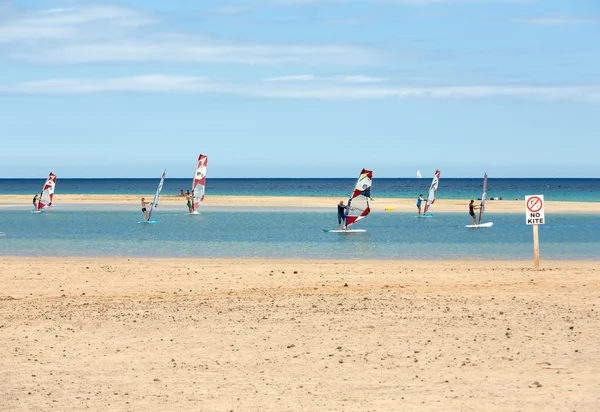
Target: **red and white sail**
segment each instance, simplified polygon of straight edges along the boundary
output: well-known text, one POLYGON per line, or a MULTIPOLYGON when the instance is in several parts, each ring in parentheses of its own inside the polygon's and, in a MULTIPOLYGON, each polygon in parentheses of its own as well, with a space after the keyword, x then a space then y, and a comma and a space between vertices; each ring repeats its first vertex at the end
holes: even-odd
POLYGON ((431 206, 435 201, 438 188, 440 175, 440 171, 436 169, 429 191, 426 203, 424 210, 424 213, 428 213, 427 212, 431 206))
POLYGON ((50 173, 44 185, 40 195, 39 202, 38 211, 48 207, 52 205, 54 193, 56 182, 56 176, 52 173, 50 173))
POLYGON ((371 191, 372 185, 372 171, 364 169, 362 169, 361 173, 356 183, 355 188, 348 202, 347 227, 366 217, 370 212, 371 191))
POLYGON ((197 163, 193 180, 192 189, 192 210, 196 211, 200 204, 204 199, 205 194, 206 176, 208 160, 207 156, 200 154, 197 163))
POLYGON ((483 191, 482 194, 480 208, 478 223, 481 223, 483 214, 484 212, 486 196, 487 184, 487 174, 484 173, 483 191))

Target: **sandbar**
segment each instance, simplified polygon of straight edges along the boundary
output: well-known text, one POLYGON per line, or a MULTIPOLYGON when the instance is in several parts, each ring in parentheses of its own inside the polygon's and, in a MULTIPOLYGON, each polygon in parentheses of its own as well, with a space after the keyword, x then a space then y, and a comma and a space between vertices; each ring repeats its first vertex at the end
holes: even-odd
MULTIPOLYGON (((206 196, 203 206, 228 207, 257 207, 330 208, 334 209, 339 200, 347 200, 337 197, 304 197, 282 196, 214 196, 206 196)), ((127 204, 136 205, 140 204, 141 195, 122 195, 92 194, 88 195, 74 194, 55 194, 54 204, 117 204, 122 205, 127 204)), ((573 213, 600 214, 600 202, 545 201, 545 213, 573 213)), ((388 213, 401 212, 417 212, 415 199, 397 198, 376 198, 371 203, 372 211, 385 211, 389 208, 394 208, 388 213)), ((525 205, 524 200, 495 200, 486 202, 486 212, 491 213, 525 213, 525 205)), ((441 199, 436 200, 431 209, 432 212, 440 212, 461 213, 467 211, 470 199, 459 200, 441 199)), ((0 208, 13 207, 20 205, 27 206, 31 205, 31 195, 0 195, 0 208)), ((181 205, 182 209, 186 211, 185 198, 176 196, 162 195, 159 204, 172 205, 181 205)), ((144 196, 148 201, 153 198, 152 193, 144 196)))
POLYGON ((0 369, 0 411, 201 411, 526 411, 557 410, 597 411, 600 404, 600 348, 598 341, 600 326, 600 268, 597 262, 542 262, 542 270, 532 270, 532 262, 318 261, 251 259, 179 259, 0 257, 0 369))

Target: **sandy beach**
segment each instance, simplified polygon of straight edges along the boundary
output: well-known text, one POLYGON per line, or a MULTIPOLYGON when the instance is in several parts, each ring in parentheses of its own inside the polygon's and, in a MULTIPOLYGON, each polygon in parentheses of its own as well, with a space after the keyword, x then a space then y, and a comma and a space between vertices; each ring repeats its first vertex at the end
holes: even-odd
MULTIPOLYGON (((207 196, 202 205, 206 206, 227 207, 275 207, 314 208, 333 208, 341 200, 348 200, 336 197, 303 197, 281 196, 207 196)), ((140 203, 141 195, 92 195, 56 194, 54 198, 54 204, 117 204, 121 205, 128 204, 136 205, 140 203)), ((600 213, 600 202, 585 202, 545 201, 545 213, 600 213)), ((375 198, 371 205, 373 211, 384 211, 388 208, 393 208, 393 212, 416 212, 416 199, 390 198, 375 198)), ((525 209, 524 200, 495 200, 486 202, 487 213, 524 213, 525 209)), ((437 212, 454 212, 461 213, 468 209, 470 199, 460 200, 438 199, 432 208, 437 212)), ((31 195, 0 195, 0 207, 11 207, 31 204, 31 195)), ((184 197, 163 195, 160 199, 160 204, 169 205, 180 205, 186 210, 184 197)), ((153 194, 148 194, 144 196, 148 200, 153 199, 153 194)))
POLYGON ((600 349, 598 342, 600 299, 600 267, 597 262, 542 262, 543 270, 533 271, 531 262, 296 261, 292 260, 69 258, 4 258, 0 258, 0 346, 6 350, 0 360, 0 411, 352 411, 450 410, 461 411, 597 411, 600 404, 600 349))

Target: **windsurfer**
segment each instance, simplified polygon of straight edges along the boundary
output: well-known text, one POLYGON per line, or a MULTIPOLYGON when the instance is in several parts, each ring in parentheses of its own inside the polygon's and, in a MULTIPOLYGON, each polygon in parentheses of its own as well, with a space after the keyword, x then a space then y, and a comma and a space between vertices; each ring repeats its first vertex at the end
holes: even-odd
POLYGON ((192 200, 191 196, 188 191, 188 194, 186 196, 187 205, 190 214, 193 213, 192 204, 192 200))
POLYGON ((37 212, 39 208, 38 196, 36 193, 33 198, 33 202, 34 210, 35 211, 37 212))
POLYGON ((347 229, 347 207, 348 206, 344 205, 343 199, 342 201, 340 201, 337 207, 338 215, 338 228, 339 230, 342 223, 344 224, 344 229, 347 229))
POLYGON ((474 204, 474 200, 471 200, 469 206, 469 213, 472 218, 472 225, 476 225, 476 216, 474 210, 479 209, 479 206, 477 206, 474 204))
POLYGON ((424 199, 421 197, 424 195, 420 194, 419 195, 416 205, 418 210, 418 216, 422 215, 421 214, 421 204, 424 199))
POLYGON ((146 202, 144 197, 141 198, 141 203, 142 209, 141 209, 144 214, 144 221, 146 221, 148 220, 147 215, 147 211, 146 206, 147 204, 151 204, 153 202, 146 202))

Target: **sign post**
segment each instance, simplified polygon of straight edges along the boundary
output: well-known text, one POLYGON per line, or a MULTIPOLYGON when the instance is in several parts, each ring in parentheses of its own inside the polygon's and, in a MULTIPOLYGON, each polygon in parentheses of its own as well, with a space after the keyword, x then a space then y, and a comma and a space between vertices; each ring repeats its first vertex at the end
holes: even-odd
POLYGON ((536 269, 540 269, 539 254, 539 248, 538 225, 541 224, 545 224, 544 200, 543 195, 528 195, 525 197, 526 211, 526 225, 533 225, 533 237, 534 259, 534 264, 536 269))

